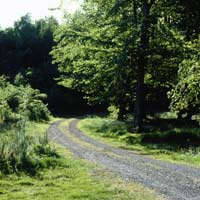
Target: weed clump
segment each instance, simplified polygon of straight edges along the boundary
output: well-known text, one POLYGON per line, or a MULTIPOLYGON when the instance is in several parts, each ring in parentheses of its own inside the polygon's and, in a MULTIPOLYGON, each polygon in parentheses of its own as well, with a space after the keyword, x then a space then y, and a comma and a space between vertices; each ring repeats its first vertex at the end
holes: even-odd
POLYGON ((47 168, 55 168, 60 162, 58 153, 49 145, 47 136, 41 137, 31 137, 26 133, 25 126, 26 121, 21 120, 17 125, 15 131, 15 135, 10 138, 11 139, 0 144, 0 172, 4 174, 20 173, 23 172, 30 175, 36 175, 38 171, 47 168))

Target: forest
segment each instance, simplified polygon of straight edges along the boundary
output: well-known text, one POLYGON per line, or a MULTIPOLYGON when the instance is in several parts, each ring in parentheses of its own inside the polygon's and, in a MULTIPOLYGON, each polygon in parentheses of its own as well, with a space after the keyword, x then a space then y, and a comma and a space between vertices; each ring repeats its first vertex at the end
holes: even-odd
MULTIPOLYGON (((66 127, 73 132, 73 123, 69 120, 79 119, 77 126, 79 131, 84 132, 87 136, 115 147, 121 148, 157 159, 198 168, 200 164, 200 18, 200 1, 189 0, 84 0, 80 9, 72 14, 65 12, 63 23, 59 23, 55 17, 48 17, 34 21, 28 14, 15 21, 14 26, 7 28, 0 28, 0 187, 0 200, 17 199, 79 199, 157 199, 156 195, 137 185, 128 186, 116 180, 115 186, 108 180, 110 176, 98 169, 96 173, 104 174, 93 179, 89 172, 92 167, 82 161, 76 159, 71 155, 70 150, 62 147, 62 142, 53 142, 52 138, 58 128, 63 133, 66 127), (62 120, 52 133, 52 128, 58 120, 62 120), (12 181, 14 193, 9 189, 12 181), (58 188, 54 185, 53 180, 57 180, 58 188), (40 191, 37 186, 42 179, 40 191), (137 194, 130 188, 137 188, 137 194), (32 188, 33 192, 24 192, 32 188), (80 188, 74 188, 77 183, 80 188)), ((69 135, 69 141, 76 142, 75 136, 69 135)), ((159 188, 157 193, 163 193, 159 188)), ((169 195, 170 199, 177 199, 169 195)))

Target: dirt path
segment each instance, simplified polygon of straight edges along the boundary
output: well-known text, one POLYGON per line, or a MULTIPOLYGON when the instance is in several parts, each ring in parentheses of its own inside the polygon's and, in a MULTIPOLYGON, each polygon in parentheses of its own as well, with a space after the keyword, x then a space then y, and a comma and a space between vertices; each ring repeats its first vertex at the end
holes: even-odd
POLYGON ((66 127, 66 131, 64 130, 60 131, 59 126, 63 121, 55 122, 57 123, 52 124, 48 131, 49 137, 52 140, 70 149, 75 155, 87 160, 91 161, 104 167, 110 171, 119 175, 123 178, 128 181, 133 181, 141 184, 163 195, 168 199, 173 200, 200 200, 200 169, 188 166, 175 164, 157 160, 149 158, 145 156, 136 154, 133 152, 113 147, 95 140, 89 137, 82 132, 77 128, 78 119, 74 119, 76 120, 71 121, 69 127, 66 127))

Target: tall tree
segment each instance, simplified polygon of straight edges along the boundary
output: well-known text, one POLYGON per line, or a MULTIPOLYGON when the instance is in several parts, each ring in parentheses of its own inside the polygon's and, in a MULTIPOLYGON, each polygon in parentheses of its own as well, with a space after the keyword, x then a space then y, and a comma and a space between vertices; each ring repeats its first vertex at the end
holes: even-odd
POLYGON ((145 100, 145 95, 144 80, 145 70, 147 63, 147 58, 148 54, 147 51, 149 43, 149 39, 150 35, 149 36, 149 31, 151 24, 151 17, 150 12, 152 7, 154 3, 154 0, 143 0, 143 4, 142 13, 143 14, 141 28, 140 45, 138 51, 138 61, 136 71, 137 82, 136 91, 136 96, 135 109, 134 113, 135 115, 134 122, 134 126, 140 130, 142 129, 142 120, 145 114, 145 104, 144 106, 145 100))
MULTIPOLYGON (((66 18, 66 24, 61 26, 55 35, 55 40, 57 44, 53 49, 52 53, 55 63, 59 64, 59 69, 62 74, 60 81, 63 85, 83 92, 90 103, 103 102, 116 106, 120 111, 120 118, 122 119, 126 111, 130 112, 132 104, 135 104, 134 116, 134 126, 141 131, 146 111, 145 101, 149 104, 153 101, 158 103, 158 100, 154 96, 158 96, 160 91, 164 91, 162 94, 167 92, 177 82, 179 63, 184 59, 185 51, 183 47, 187 38, 187 29, 183 24, 187 22, 185 13, 183 13, 184 7, 183 1, 173 0, 165 0, 161 1, 149 0, 114 0, 110 1, 100 0, 96 1, 92 0, 87 0, 83 5, 82 11, 78 12, 74 15, 66 18), (152 93, 156 91, 156 95, 152 93)), ((190 36, 196 39, 199 31, 192 26, 192 32, 198 33, 190 36)), ((165 94, 164 100, 166 109, 169 103, 165 94)), ((193 21, 197 25, 197 19, 193 21)), ((194 10, 196 17, 198 13, 194 10)))
POLYGON ((136 41, 137 37, 133 37, 132 32, 132 23, 131 19, 133 14, 130 6, 131 2, 121 5, 116 5, 114 1, 108 2, 100 1, 97 3, 89 0, 83 7, 83 12, 78 12, 70 18, 69 17, 66 25, 61 26, 56 35, 57 46, 55 46, 52 52, 55 62, 59 64, 59 68, 63 75, 61 78, 63 85, 79 90, 84 93, 90 103, 102 103, 102 102, 114 105, 119 109, 119 118, 122 120, 127 109, 133 101, 134 73, 134 69, 130 67, 133 62, 132 40, 136 41), (115 5, 116 6, 120 7, 120 11, 114 12, 115 5))

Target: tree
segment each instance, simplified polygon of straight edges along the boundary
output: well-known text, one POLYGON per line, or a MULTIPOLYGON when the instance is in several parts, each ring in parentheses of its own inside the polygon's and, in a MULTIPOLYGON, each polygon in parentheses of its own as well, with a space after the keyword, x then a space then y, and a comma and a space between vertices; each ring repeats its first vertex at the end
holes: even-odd
POLYGON ((15 22, 14 27, 12 27, 2 31, 0 35, 0 45, 1 43, 0 52, 0 63, 1 67, 0 69, 0 73, 9 76, 12 80, 19 72, 28 79, 31 86, 40 90, 46 93, 50 93, 50 89, 56 84, 54 78, 57 74, 57 70, 56 66, 51 64, 51 57, 49 53, 54 43, 53 40, 53 33, 58 25, 58 23, 55 18, 51 17, 43 19, 38 20, 33 23, 29 15, 25 15, 19 20, 15 22))
POLYGON ((200 90, 199 92, 200 84, 200 63, 199 44, 199 39, 192 43, 187 43, 186 48, 188 56, 182 62, 179 66, 178 81, 177 83, 170 92, 169 95, 171 98, 171 103, 170 107, 172 111, 176 112, 179 117, 183 117, 183 113, 188 119, 191 119, 192 115, 198 113, 200 109, 200 90))
POLYGON ((140 131, 142 128, 142 120, 145 115, 145 111, 144 107, 145 99, 144 82, 145 70, 147 63, 147 51, 149 43, 149 29, 151 25, 151 17, 150 12, 152 7, 154 3, 154 0, 144 0, 143 3, 143 15, 141 27, 141 31, 139 51, 138 54, 139 54, 136 72, 137 81, 136 94, 135 110, 134 112, 135 116, 134 120, 134 124, 140 131))
POLYGON ((185 36, 186 34, 186 38, 188 41, 192 39, 197 39, 200 32, 199 14, 200 7, 200 3, 199 1, 191 0, 189 1, 185 0, 181 0, 180 3, 180 4, 182 7, 182 31, 183 29, 185 36))
POLYGON ((66 25, 61 27, 57 32, 55 37, 57 44, 53 49, 52 53, 55 63, 58 63, 59 69, 63 75, 61 78, 61 82, 64 86, 78 90, 84 93, 89 102, 93 104, 98 103, 106 103, 114 105, 120 109, 119 118, 123 119, 126 110, 133 101, 132 100, 134 84, 133 75, 134 77, 134 71, 130 64, 133 62, 132 51, 132 46, 131 41, 133 40, 132 31, 132 23, 125 13, 131 11, 130 4, 126 3, 125 12, 122 8, 117 14, 113 12, 112 8, 115 6, 115 2, 101 2, 95 3, 88 1, 83 8, 83 12, 78 12, 74 15, 68 18, 66 25))
MULTIPOLYGON (((89 103, 93 104, 105 102, 110 105, 116 106, 119 110, 119 118, 123 119, 126 112, 130 112, 135 103, 134 116, 134 126, 141 131, 143 124, 143 120, 146 114, 146 102, 149 108, 151 103, 158 104, 159 100, 155 98, 161 91, 164 96, 165 109, 169 104, 166 93, 177 83, 179 66, 186 54, 184 46, 188 38, 187 29, 192 30, 189 40, 197 37, 199 31, 194 27, 198 24, 196 18, 194 21, 195 26, 191 26, 183 27, 188 19, 187 14, 182 11, 187 8, 184 1, 165 0, 161 1, 147 0, 140 1, 136 0, 129 0, 125 1, 113 0, 108 2, 103 0, 87 0, 83 5, 82 10, 71 16, 66 17, 66 24, 61 26, 55 34, 55 40, 57 44, 53 49, 52 53, 54 61, 59 67, 60 75, 60 82, 63 86, 83 92, 89 103), (153 91, 156 91, 156 96, 153 91)), ((193 4, 190 10, 194 16, 198 16, 193 4)))

